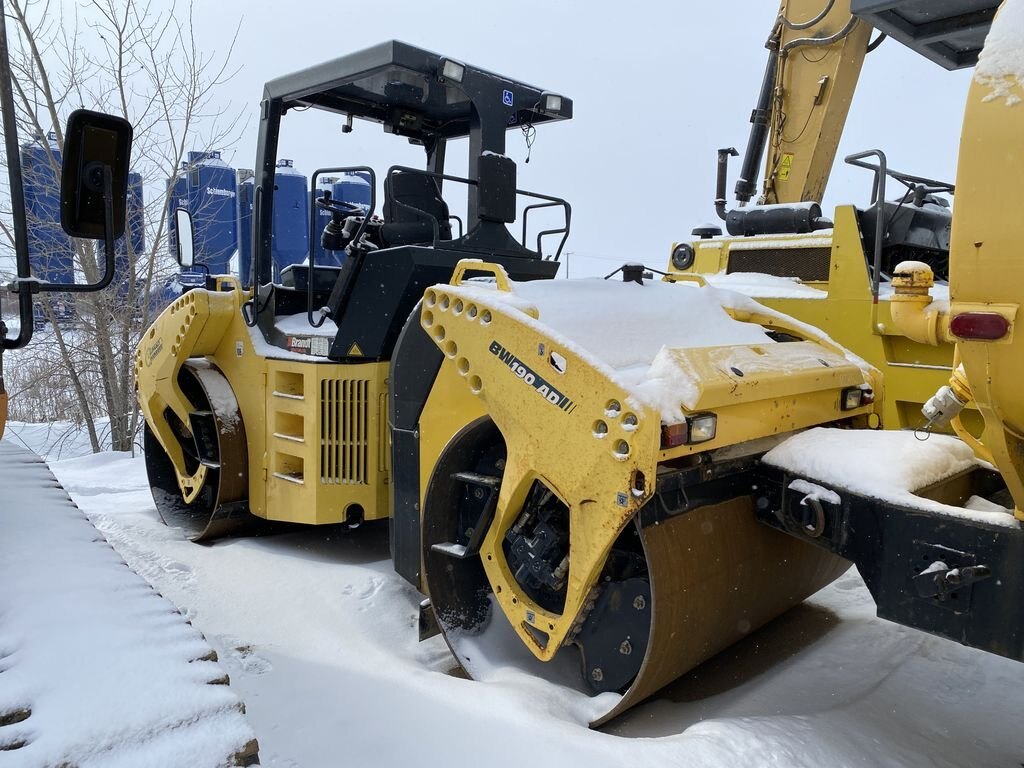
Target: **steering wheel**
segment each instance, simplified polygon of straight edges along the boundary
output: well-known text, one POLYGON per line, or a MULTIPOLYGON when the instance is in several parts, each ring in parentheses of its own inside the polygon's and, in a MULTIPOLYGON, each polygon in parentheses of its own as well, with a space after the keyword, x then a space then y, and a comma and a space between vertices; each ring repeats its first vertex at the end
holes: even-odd
POLYGON ((342 219, 353 216, 364 216, 365 210, 362 205, 331 198, 326 195, 324 197, 316 198, 315 202, 317 207, 330 212, 334 215, 342 219))

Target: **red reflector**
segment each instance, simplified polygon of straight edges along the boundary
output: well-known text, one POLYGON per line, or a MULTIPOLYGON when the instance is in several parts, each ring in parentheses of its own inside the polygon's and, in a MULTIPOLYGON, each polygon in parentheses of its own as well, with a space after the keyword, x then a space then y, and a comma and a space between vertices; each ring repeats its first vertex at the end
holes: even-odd
POLYGON ((978 340, 997 340, 1005 337, 1009 329, 1009 321, 1000 314, 991 312, 967 312, 955 316, 950 323, 950 332, 958 338, 978 340))
POLYGON ((662 425, 661 434, 661 444, 662 448, 672 448, 686 443, 688 439, 689 424, 684 421, 679 423, 671 425, 662 425))

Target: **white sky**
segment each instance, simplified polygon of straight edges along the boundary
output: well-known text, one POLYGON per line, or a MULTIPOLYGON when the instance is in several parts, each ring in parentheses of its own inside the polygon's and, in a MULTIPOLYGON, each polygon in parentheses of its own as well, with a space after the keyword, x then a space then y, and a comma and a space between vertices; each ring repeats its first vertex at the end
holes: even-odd
MULTIPOLYGON (((509 133, 507 153, 519 163, 519 187, 566 197, 573 206, 573 231, 568 245, 573 275, 607 273, 627 259, 664 268, 672 241, 686 238, 694 225, 713 219, 715 149, 726 145, 744 148, 765 59, 763 44, 778 8, 775 0, 719 0, 715 3, 522 0, 518 3, 385 0, 367 4, 238 0, 195 0, 196 37, 201 47, 221 54, 240 18, 242 26, 233 61, 242 68, 222 93, 237 108, 246 105, 249 117, 242 141, 226 157, 236 168, 254 165, 258 105, 264 81, 394 37, 567 96, 576 102, 573 121, 539 127, 530 165, 522 163, 527 151, 520 133, 509 133)), ((969 72, 949 73, 889 40, 867 58, 839 155, 878 146, 888 153, 890 165, 902 170, 952 180, 969 72)), ((304 174, 326 165, 369 164, 381 175, 391 163, 422 164, 422 151, 368 123, 357 124, 356 133, 342 136, 337 117, 304 119, 304 131, 290 130, 286 120, 279 157, 290 157, 304 174)), ((836 202, 868 203, 870 174, 838 165, 824 203, 827 214, 836 202)), ((464 172, 464 143, 449 147, 449 170, 464 172)), ((734 159, 728 190, 732 190, 739 163, 734 159)))

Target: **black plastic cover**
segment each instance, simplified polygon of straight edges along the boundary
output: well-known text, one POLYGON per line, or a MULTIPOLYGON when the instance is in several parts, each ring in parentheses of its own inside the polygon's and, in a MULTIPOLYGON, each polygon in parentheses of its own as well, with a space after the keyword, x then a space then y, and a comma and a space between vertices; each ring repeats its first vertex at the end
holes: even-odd
POLYGON ((486 151, 478 160, 479 218, 484 220, 510 224, 516 220, 517 185, 516 178, 516 164, 511 158, 486 151))

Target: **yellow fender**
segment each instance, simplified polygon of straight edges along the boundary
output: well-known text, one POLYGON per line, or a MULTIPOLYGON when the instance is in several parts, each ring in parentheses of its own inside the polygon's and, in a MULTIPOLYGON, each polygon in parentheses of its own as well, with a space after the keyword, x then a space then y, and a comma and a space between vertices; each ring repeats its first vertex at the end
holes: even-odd
POLYGON ((192 502, 205 482, 207 468, 201 464, 193 474, 188 472, 180 445, 165 414, 170 409, 184 430, 189 430, 189 413, 194 409, 178 385, 178 375, 184 362, 190 358, 213 355, 238 308, 238 297, 242 294, 236 285, 236 290, 212 292, 202 289, 189 290, 165 309, 148 330, 137 351, 135 363, 136 383, 141 409, 147 424, 171 460, 185 501, 192 502))
MULTIPOLYGON (((714 407, 722 418, 718 437, 705 444, 661 449, 661 412, 639 402, 615 380, 604 365, 544 325, 539 309, 515 294, 501 266, 474 261, 461 262, 450 286, 437 285, 426 291, 419 321, 484 408, 505 439, 508 452, 494 518, 481 545, 480 557, 498 603, 524 644, 541 660, 550 660, 586 617, 588 602, 616 539, 654 493, 658 462, 843 418, 869 417, 873 405, 841 413, 836 390, 868 383, 878 386, 877 373, 848 360, 844 351, 819 332, 754 303, 730 311, 736 320, 787 330, 812 341, 773 345, 778 350, 750 350, 751 356, 813 352, 812 363, 802 365, 794 355, 791 370, 761 372, 742 383, 722 374, 716 348, 671 350, 686 368, 695 372, 700 383, 699 407, 714 407), (569 566, 565 604, 561 614, 544 609, 527 595, 513 575, 503 552, 503 536, 516 521, 536 480, 542 482, 569 510, 569 566), (460 284, 466 272, 494 274, 494 288, 460 284)), ((712 290, 679 286, 678 290, 712 290)))

